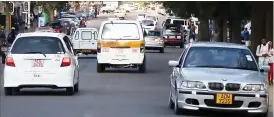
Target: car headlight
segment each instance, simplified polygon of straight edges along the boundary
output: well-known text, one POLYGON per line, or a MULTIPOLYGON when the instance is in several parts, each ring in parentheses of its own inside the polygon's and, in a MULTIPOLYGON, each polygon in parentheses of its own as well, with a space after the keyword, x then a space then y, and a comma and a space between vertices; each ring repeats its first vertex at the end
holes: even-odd
POLYGON ((181 85, 181 88, 185 88, 198 89, 205 89, 206 88, 205 84, 199 81, 183 81, 181 85))
POLYGON ((265 86, 262 84, 248 84, 244 86, 243 89, 245 91, 264 91, 265 90, 265 86))

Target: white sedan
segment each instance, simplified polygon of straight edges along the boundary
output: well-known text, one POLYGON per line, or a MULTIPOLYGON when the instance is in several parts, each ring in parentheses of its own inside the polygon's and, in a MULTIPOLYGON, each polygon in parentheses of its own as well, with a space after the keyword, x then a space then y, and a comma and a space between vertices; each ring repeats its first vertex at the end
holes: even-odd
POLYGON ((20 89, 25 88, 43 87, 55 89, 56 88, 65 88, 68 95, 72 95, 79 90, 79 72, 78 55, 73 51, 73 47, 69 39, 65 34, 59 33, 35 32, 30 33, 25 33, 19 34, 16 38, 14 43, 12 44, 11 49, 7 54, 5 66, 3 72, 4 83, 4 87, 5 95, 13 95, 20 91, 20 89))
POLYGON ((142 23, 142 27, 143 27, 145 31, 150 30, 155 30, 156 29, 156 25, 154 21, 152 20, 142 20, 141 25, 142 23))

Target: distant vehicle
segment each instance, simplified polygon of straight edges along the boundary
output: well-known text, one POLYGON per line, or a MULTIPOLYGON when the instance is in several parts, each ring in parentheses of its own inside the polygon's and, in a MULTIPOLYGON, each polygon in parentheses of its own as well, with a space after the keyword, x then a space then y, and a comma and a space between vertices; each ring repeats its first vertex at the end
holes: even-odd
POLYGON ((121 10, 117 10, 114 12, 114 16, 120 18, 121 19, 125 19, 126 13, 121 10))
POLYGON ((57 33, 33 32, 31 33, 22 33, 17 36, 15 41, 11 47, 10 51, 7 55, 5 66, 3 72, 4 85, 4 89, 5 95, 13 95, 20 91, 20 89, 25 88, 45 87, 46 88, 65 88, 68 95, 73 95, 74 93, 79 91, 79 73, 78 54, 73 52, 73 47, 69 39, 66 35, 62 33, 57 33))
POLYGON ((65 29, 64 28, 62 25, 60 20, 56 20, 51 22, 50 21, 49 26, 55 31, 53 32, 60 33, 64 32, 65 29))
POLYGON ((159 53, 164 53, 164 39, 162 38, 161 31, 157 30, 148 30, 145 37, 145 44, 146 50, 158 50, 161 52, 159 53))
POLYGON ((98 30, 95 28, 77 28, 73 36, 72 41, 73 46, 75 51, 79 51, 84 54, 86 55, 91 54, 97 54, 97 46, 98 30))
POLYGON ((153 20, 155 25, 157 25, 158 19, 156 16, 148 15, 144 18, 148 20, 153 20))
POLYGON ((246 112, 253 115, 256 117, 267 117, 269 105, 268 87, 263 72, 269 71, 269 66, 264 66, 259 69, 255 58, 251 51, 245 46, 238 44, 219 42, 195 42, 188 45, 183 51, 178 60, 172 60, 168 62, 169 66, 173 68, 170 76, 169 107, 174 110, 174 114, 179 114, 183 108, 184 113, 188 110, 195 111, 201 109, 217 110, 235 112, 246 112))
POLYGON ((146 72, 146 68, 145 47, 145 43, 144 41, 142 28, 139 22, 130 20, 115 20, 111 21, 105 21, 101 24, 99 32, 97 48, 97 72, 104 72, 106 68, 112 68, 110 67, 119 68, 138 68, 138 71, 142 73, 146 72))
POLYGON ((165 42, 165 46, 180 46, 180 48, 183 48, 184 46, 184 39, 181 34, 180 26, 172 24, 168 25, 165 25, 167 26, 163 28, 163 37, 165 42))
POLYGON ((148 14, 144 13, 140 13, 139 15, 138 13, 136 20, 140 22, 141 24, 142 20, 144 20, 146 15, 148 14))
POLYGON ((143 27, 145 31, 150 30, 156 30, 157 26, 156 28, 156 23, 152 20, 142 20, 141 25, 142 23, 142 27, 143 27))

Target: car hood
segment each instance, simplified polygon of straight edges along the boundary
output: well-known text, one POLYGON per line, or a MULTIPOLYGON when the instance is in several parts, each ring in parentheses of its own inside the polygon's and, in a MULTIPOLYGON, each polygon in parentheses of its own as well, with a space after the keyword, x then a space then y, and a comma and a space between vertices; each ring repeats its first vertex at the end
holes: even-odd
POLYGON ((213 81, 222 82, 225 78, 227 82, 242 83, 264 83, 265 81, 265 79, 262 74, 258 71, 244 70, 234 69, 216 68, 185 68, 181 69, 182 76, 187 80, 198 81, 215 82, 213 81))

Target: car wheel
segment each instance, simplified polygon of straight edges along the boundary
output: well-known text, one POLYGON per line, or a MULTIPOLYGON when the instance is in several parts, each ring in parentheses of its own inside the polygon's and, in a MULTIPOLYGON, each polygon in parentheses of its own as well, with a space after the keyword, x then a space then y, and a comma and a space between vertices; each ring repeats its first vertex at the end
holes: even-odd
POLYGON ((143 62, 139 67, 138 71, 141 73, 145 73, 146 71, 146 60, 144 58, 143 62))
POLYGON ((97 72, 100 73, 104 72, 105 70, 105 66, 102 64, 97 63, 97 72))
POLYGON ((183 48, 184 46, 185 45, 180 45, 180 48, 183 48))
POLYGON ((268 112, 264 112, 266 113, 260 113, 255 115, 254 117, 268 117, 268 112))
POLYGON ((1 57, 2 61, 2 64, 5 64, 5 55, 2 55, 2 59, 1 57))
POLYGON ((4 90, 6 96, 13 95, 13 88, 9 87, 5 87, 4 90))
POLYGON ((174 103, 172 99, 171 86, 170 88, 169 101, 169 107, 170 109, 174 109, 174 103))
POLYGON ((74 93, 74 87, 67 87, 66 90, 66 94, 69 95, 73 95, 74 93))
POLYGON ((160 53, 164 53, 164 48, 160 48, 160 53))
POLYGON ((79 80, 74 86, 74 92, 79 92, 79 80))

